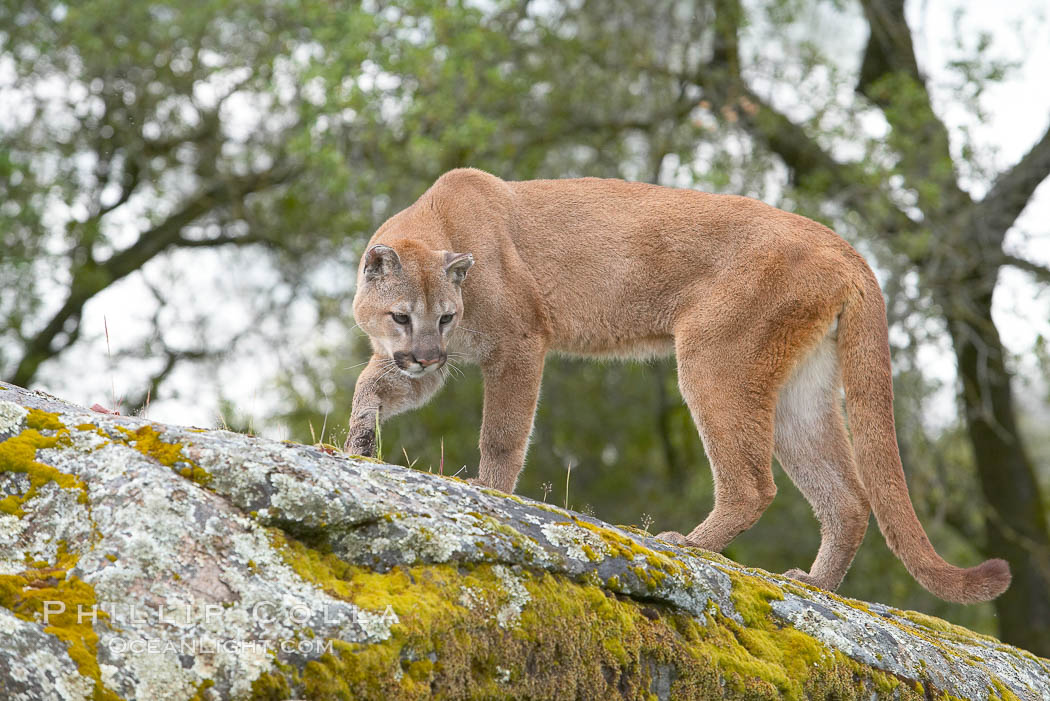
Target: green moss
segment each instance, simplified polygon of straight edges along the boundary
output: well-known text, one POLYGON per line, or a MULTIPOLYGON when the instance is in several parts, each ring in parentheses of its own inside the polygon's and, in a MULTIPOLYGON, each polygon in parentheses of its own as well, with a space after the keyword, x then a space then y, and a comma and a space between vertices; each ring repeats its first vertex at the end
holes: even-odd
MULTIPOLYGON (((0 471, 23 472, 30 476, 31 489, 20 499, 9 496, 0 501, 0 511, 22 516, 21 504, 34 496, 42 485, 54 480, 62 488, 79 488, 83 490, 82 502, 86 497, 86 488, 79 478, 59 472, 55 468, 35 462, 35 454, 38 449, 71 446, 69 430, 63 425, 56 414, 30 409, 27 418, 28 429, 0 444, 0 471), (44 435, 39 431, 52 431, 54 435, 44 435)), ((206 486, 211 480, 211 475, 184 455, 180 444, 163 441, 155 426, 142 426, 135 430, 116 426, 121 436, 118 440, 197 483, 206 486)), ((94 432, 108 440, 112 437, 93 424, 83 423, 76 426, 76 430, 94 432)))
POLYGON ((62 489, 79 489, 78 501, 86 504, 87 494, 86 485, 77 476, 64 473, 51 466, 35 461, 38 450, 70 445, 69 432, 57 420, 55 415, 31 409, 33 428, 28 428, 17 435, 0 442, 0 472, 24 473, 29 477, 30 487, 23 496, 9 495, 0 501, 0 511, 20 517, 24 516, 23 504, 35 497, 44 485, 54 481, 62 489), (54 431, 53 435, 42 435, 41 430, 54 431))
POLYGON ((196 692, 193 697, 191 697, 190 701, 206 701, 207 697, 204 692, 214 686, 214 681, 208 679, 201 682, 196 688, 196 692))
POLYGON ((989 694, 989 701, 1021 701, 1010 689, 994 678, 992 680, 994 694, 989 694))
POLYGON ((206 486, 212 481, 212 475, 184 455, 180 444, 163 441, 155 427, 147 425, 133 431, 124 427, 116 427, 124 436, 124 442, 145 455, 154 459, 161 464, 170 468, 182 476, 202 486, 206 486))
POLYGON ((636 526, 625 524, 616 524, 616 528, 623 531, 631 533, 640 537, 652 537, 652 534, 636 526))
POLYGON ((328 552, 311 548, 276 530, 270 532, 274 546, 296 573, 331 594, 372 612, 392 611, 398 616, 387 640, 365 644, 333 642, 333 651, 297 670, 284 666, 258 680, 253 688, 254 699, 296 697, 335 699, 374 698, 566 698, 602 696, 648 699, 656 670, 671 681, 671 698, 789 699, 820 698, 918 698, 911 688, 892 676, 863 666, 796 630, 777 625, 768 602, 782 597, 781 590, 758 577, 733 572, 733 602, 747 626, 713 611, 702 621, 663 605, 619 596, 597 585, 539 571, 523 570, 514 574, 529 595, 516 623, 503 627, 496 623, 496 613, 509 602, 509 595, 493 565, 481 564, 468 569, 454 564, 396 567, 384 573, 349 564, 328 552))
POLYGON ((722 568, 722 571, 728 574, 733 584, 731 599, 736 610, 747 625, 763 625, 767 623, 772 612, 769 602, 775 600, 783 600, 783 593, 781 589, 761 577, 754 577, 732 569, 722 568))
MULTIPOLYGON (((693 547, 685 547, 684 549, 689 552, 692 556, 700 558, 716 564, 732 566, 733 567, 739 567, 740 565, 734 561, 718 553, 693 547)), ((662 553, 671 557, 675 556, 674 551, 661 551, 662 553)))
POLYGON ((295 670, 289 666, 276 663, 276 671, 261 674, 253 683, 250 698, 256 701, 285 701, 292 697, 291 684, 288 678, 298 678, 295 670))
MULTIPOLYGON (((530 545, 539 545, 535 539, 520 532, 506 523, 497 520, 490 516, 474 512, 470 513, 481 522, 485 524, 486 529, 492 531, 500 533, 506 536, 510 539, 512 545, 526 553, 532 553, 530 545)), ((392 515, 385 515, 389 520, 393 520, 392 515)))
MULTIPOLYGON (((102 684, 97 659, 98 636, 94 631, 92 618, 84 615, 78 623, 78 606, 84 613, 92 611, 97 602, 93 586, 68 573, 76 564, 79 557, 68 552, 64 543, 60 543, 55 563, 35 562, 18 574, 0 575, 0 605, 10 610, 17 616, 27 621, 43 620, 45 602, 61 601, 66 607, 61 613, 50 613, 44 632, 55 636, 66 644, 68 653, 82 675, 93 680, 95 684, 93 697, 94 701, 111 701, 119 698, 102 684)), ((97 614, 99 621, 108 618, 104 611, 98 609, 97 614)))
POLYGON ((365 456, 356 454, 345 454, 345 456, 354 460, 372 463, 377 464, 386 464, 386 463, 378 459, 369 456, 365 456))
MULTIPOLYGON (((509 494, 492 488, 477 486, 479 491, 487 495, 504 499, 528 506, 538 506, 542 507, 538 504, 533 503, 513 494, 509 494)), ((451 479, 463 483, 467 483, 463 480, 450 476, 442 476, 447 479, 451 479)))
POLYGON ((731 598, 734 608, 747 625, 741 626, 732 620, 725 623, 747 655, 735 650, 733 654, 723 657, 722 662, 743 676, 752 675, 759 676, 772 684, 783 698, 796 699, 803 697, 803 683, 811 669, 828 658, 830 651, 819 641, 793 628, 780 626, 773 619, 770 601, 783 599, 782 591, 766 580, 726 569, 733 583, 731 598))
POLYGON ((118 425, 118 429, 126 436, 128 444, 143 454, 153 458, 163 465, 169 467, 174 466, 176 462, 183 460, 181 446, 177 444, 168 443, 161 440, 160 435, 153 426, 143 426, 133 431, 118 425))
POLYGON ((981 634, 938 618, 914 611, 905 611, 894 609, 893 613, 911 622, 928 630, 936 632, 949 639, 960 642, 978 643, 982 641, 996 643, 1000 642, 993 637, 981 634))
MULTIPOLYGON (((533 508, 535 508, 559 515, 563 517, 569 517, 570 513, 564 509, 548 504, 540 502, 533 502, 528 505, 533 508)), ((492 491, 497 495, 502 495, 502 493, 492 491)), ((483 491, 491 491, 493 490, 481 490, 483 491)))
POLYGON ((639 543, 633 539, 613 529, 574 519, 573 523, 598 535, 609 550, 613 556, 621 557, 630 560, 644 558, 648 572, 642 579, 646 581, 652 580, 656 583, 650 587, 659 586, 668 575, 681 575, 685 573, 685 568, 672 554, 653 550, 639 543))
MULTIPOLYGON (((685 568, 671 553, 653 550, 618 531, 574 518, 572 523, 593 532, 601 538, 611 556, 625 559, 632 562, 644 561, 645 566, 637 565, 628 566, 628 570, 633 573, 640 583, 651 591, 662 587, 668 576, 684 576, 686 572, 685 568)), ((582 549, 589 559, 594 560, 593 549, 583 544, 582 549)))
POLYGON ((13 495, 8 495, 8 496, 0 500, 0 513, 4 513, 21 517, 25 513, 21 508, 22 500, 20 497, 13 495))
MULTIPOLYGON (((815 589, 837 602, 873 616, 877 614, 871 611, 870 607, 866 602, 841 596, 829 591, 817 589, 815 589)), ((798 585, 813 590, 811 586, 791 579, 790 582, 782 586, 787 592, 794 588, 798 588, 798 585)), ((799 595, 804 595, 804 590, 800 588, 798 593, 803 592, 799 595)))
POLYGON ((65 428, 61 421, 56 413, 45 412, 37 409, 28 409, 28 414, 26 418, 26 424, 28 428, 39 430, 48 430, 57 431, 65 428))

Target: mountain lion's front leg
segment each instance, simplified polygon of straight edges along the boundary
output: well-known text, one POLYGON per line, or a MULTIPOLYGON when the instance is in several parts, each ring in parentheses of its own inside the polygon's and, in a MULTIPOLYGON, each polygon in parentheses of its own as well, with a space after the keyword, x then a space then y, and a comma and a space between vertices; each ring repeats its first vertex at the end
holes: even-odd
POLYGON ((374 355, 358 378, 353 398, 349 432, 343 451, 352 454, 374 457, 375 451, 377 417, 381 422, 396 414, 422 405, 439 389, 443 382, 442 372, 432 372, 420 378, 411 378, 402 373, 390 358, 374 355))
POLYGON ((512 494, 523 464, 539 395, 545 350, 539 347, 515 348, 513 352, 501 352, 500 356, 483 363, 484 395, 483 417, 480 442, 481 461, 477 483, 512 494))

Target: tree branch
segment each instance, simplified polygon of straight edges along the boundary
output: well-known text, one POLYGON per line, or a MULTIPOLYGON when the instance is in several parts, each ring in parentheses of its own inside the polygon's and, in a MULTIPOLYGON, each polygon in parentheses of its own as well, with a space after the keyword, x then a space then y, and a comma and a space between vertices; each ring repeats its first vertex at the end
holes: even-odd
POLYGON ((1002 264, 1013 267, 1031 274, 1040 282, 1050 284, 1050 268, 1034 262, 1012 255, 1004 254, 1002 264))
POLYGON ((290 168, 275 168, 263 172, 217 183, 192 199, 180 210, 159 225, 141 235, 135 243, 99 265, 112 277, 112 282, 138 269, 147 261, 179 240, 182 229, 217 206, 231 202, 248 194, 286 181, 295 171, 290 168))
POLYGON ((761 140, 792 171, 795 182, 820 183, 820 188, 831 197, 838 198, 843 205, 859 212, 870 221, 872 228, 891 238, 915 228, 916 223, 877 188, 856 187, 869 179, 859 164, 838 161, 811 136, 803 126, 797 124, 749 88, 740 73, 737 52, 741 8, 738 0, 718 0, 716 21, 715 58, 725 63, 704 68, 696 78, 706 95, 723 101, 733 109, 746 131, 761 140))
POLYGON ((871 30, 856 90, 881 108, 893 130, 891 137, 900 158, 901 170, 918 195, 920 208, 929 216, 956 214, 974 204, 969 195, 958 186, 947 128, 934 111, 924 78, 919 70, 908 24, 904 12, 904 0, 862 0, 862 5, 871 30))
POLYGON ((262 244, 271 248, 275 248, 279 245, 271 239, 253 234, 243 235, 221 235, 205 239, 192 239, 180 236, 173 241, 173 245, 182 248, 198 248, 217 247, 229 244, 242 245, 262 244))
POLYGON ((147 402, 157 398, 159 394, 160 387, 182 360, 199 360, 211 357, 218 354, 202 349, 195 349, 185 350, 164 348, 165 363, 159 371, 151 376, 148 381, 146 390, 133 398, 124 398, 130 415, 139 415, 148 408, 147 402))
POLYGON ((911 77, 920 83, 924 82, 921 78, 915 56, 911 33, 904 20, 904 0, 864 0, 862 4, 870 30, 870 37, 865 49, 857 90, 875 100, 868 92, 873 89, 874 84, 885 75, 896 73, 902 73, 911 77))
POLYGON ((1050 126, 1043 136, 1018 163, 998 177, 986 196, 976 205, 974 217, 985 228, 1000 234, 999 242, 1025 208, 1037 187, 1050 176, 1050 126))
POLYGON ((136 161, 130 160, 126 166, 122 178, 121 189, 119 197, 112 204, 100 206, 93 219, 97 221, 119 207, 126 203, 137 188, 140 182, 140 178, 141 174, 139 165, 136 161))
POLYGON ((53 347, 54 341, 70 322, 74 325, 71 334, 76 332, 84 305, 94 296, 118 280, 137 270, 149 260, 178 242, 182 229, 212 209, 252 192, 284 182, 298 171, 294 168, 282 167, 216 183, 184 204, 181 209, 156 226, 140 235, 135 243, 99 264, 91 259, 73 271, 69 294, 65 302, 39 333, 31 338, 11 380, 15 385, 28 386, 40 365, 62 349, 53 347))

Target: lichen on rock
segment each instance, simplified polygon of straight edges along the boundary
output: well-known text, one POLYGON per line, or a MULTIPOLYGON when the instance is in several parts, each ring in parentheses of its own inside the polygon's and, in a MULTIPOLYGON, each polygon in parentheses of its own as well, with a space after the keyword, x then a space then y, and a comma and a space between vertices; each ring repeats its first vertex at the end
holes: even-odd
POLYGON ((10 699, 155 699, 578 698, 1039 698, 1050 685, 1050 662, 928 616, 842 598, 708 553, 686 551, 576 513, 400 467, 331 454, 326 450, 229 433, 160 425, 141 419, 93 413, 47 396, 0 384, 0 669, 0 687, 10 699))

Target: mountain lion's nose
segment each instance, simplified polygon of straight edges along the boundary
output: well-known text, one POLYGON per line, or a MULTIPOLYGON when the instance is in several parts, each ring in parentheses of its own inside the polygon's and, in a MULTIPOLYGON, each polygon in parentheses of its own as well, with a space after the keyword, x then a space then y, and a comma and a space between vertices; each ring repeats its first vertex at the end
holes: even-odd
POLYGON ((425 367, 435 364, 441 361, 441 355, 436 355, 428 357, 413 356, 418 364, 425 367))

